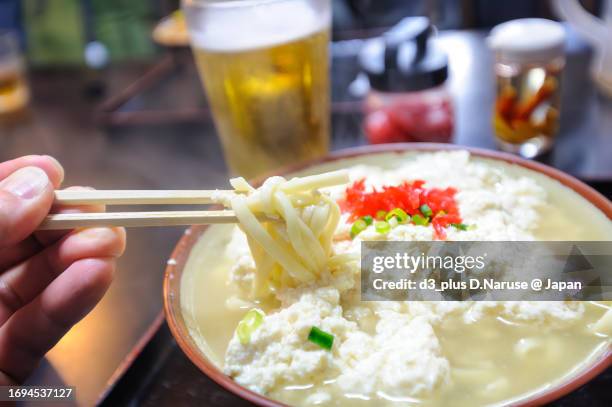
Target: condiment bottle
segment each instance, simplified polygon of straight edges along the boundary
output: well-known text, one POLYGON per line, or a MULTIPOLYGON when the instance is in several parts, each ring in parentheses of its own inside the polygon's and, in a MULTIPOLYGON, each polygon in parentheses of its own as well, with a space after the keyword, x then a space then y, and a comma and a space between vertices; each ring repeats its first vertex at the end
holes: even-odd
POLYGON ((410 17, 404 19, 381 37, 370 40, 365 44, 359 56, 360 65, 369 80, 370 90, 364 101, 365 118, 364 127, 368 140, 373 143, 420 141, 431 142, 449 142, 453 132, 453 106, 451 96, 445 84, 448 76, 448 60, 446 54, 429 39, 432 30, 429 20, 425 17, 410 17))
POLYGON ((510 21, 494 27, 488 39, 489 46, 495 51, 496 98, 493 114, 493 127, 499 147, 505 151, 519 154, 527 158, 533 158, 551 149, 559 124, 560 84, 560 75, 565 63, 565 31, 560 23, 544 19, 530 18, 510 21))

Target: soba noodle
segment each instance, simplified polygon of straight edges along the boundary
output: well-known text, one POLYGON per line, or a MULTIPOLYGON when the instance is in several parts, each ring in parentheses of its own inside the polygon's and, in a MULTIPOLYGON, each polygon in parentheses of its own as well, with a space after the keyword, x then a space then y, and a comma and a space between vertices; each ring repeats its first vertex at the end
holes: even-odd
POLYGON ((322 271, 336 268, 350 260, 346 255, 334 257, 332 251, 332 239, 340 218, 340 210, 337 203, 318 189, 347 183, 349 179, 347 171, 336 171, 327 173, 288 180, 278 176, 267 179, 260 188, 254 189, 244 178, 235 178, 229 181, 237 193, 229 201, 229 205, 235 212, 241 228, 245 233, 257 270, 252 297, 261 297, 268 294, 276 288, 290 286, 314 280, 322 271), (279 221, 262 221, 257 218, 256 213, 263 213, 268 217, 279 221))

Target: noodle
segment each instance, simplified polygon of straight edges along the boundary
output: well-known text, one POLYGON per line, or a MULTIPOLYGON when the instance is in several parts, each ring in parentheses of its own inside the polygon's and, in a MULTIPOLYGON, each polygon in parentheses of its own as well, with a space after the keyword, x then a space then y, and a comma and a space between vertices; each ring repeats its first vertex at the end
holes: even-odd
POLYGON ((336 171, 317 175, 292 179, 288 181, 281 177, 272 177, 266 180, 260 188, 254 189, 244 178, 235 178, 229 181, 237 193, 229 199, 229 205, 235 212, 241 228, 245 233, 257 270, 253 296, 257 297, 264 296, 277 287, 312 281, 325 270, 331 270, 339 267, 345 257, 331 258, 333 235, 340 219, 340 210, 336 202, 317 189, 342 184, 349 182, 347 171, 336 171), (279 221, 260 221, 254 213, 263 213, 268 217, 279 221))

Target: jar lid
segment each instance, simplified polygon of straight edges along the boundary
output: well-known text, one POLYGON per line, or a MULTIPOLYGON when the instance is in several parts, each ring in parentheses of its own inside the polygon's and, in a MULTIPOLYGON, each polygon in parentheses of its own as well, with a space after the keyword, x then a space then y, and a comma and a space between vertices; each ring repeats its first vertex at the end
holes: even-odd
POLYGON ((543 63, 564 55, 566 35, 562 24, 551 20, 536 18, 527 18, 509 21, 498 25, 493 28, 487 40, 490 47, 497 52, 500 59, 507 62, 528 63, 543 63))
POLYGON ((437 86, 445 82, 448 76, 448 61, 446 53, 429 40, 432 29, 428 17, 409 17, 404 19, 380 37, 369 40, 365 43, 359 55, 360 66, 367 76, 371 87, 377 90, 397 92, 422 90, 437 86))

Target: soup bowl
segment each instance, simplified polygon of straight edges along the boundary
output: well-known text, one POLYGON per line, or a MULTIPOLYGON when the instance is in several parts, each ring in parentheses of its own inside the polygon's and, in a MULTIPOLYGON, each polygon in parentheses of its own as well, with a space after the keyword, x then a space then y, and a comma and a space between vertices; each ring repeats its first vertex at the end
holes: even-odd
MULTIPOLYGON (((179 346, 193 363, 205 374, 224 388, 242 398, 261 406, 281 406, 286 405, 254 392, 238 384, 230 377, 224 374, 200 349, 190 334, 180 304, 181 293, 180 286, 181 277, 191 251, 198 240, 206 230, 208 226, 194 226, 187 230, 176 246, 166 269, 163 285, 164 310, 169 327, 179 346)), ((430 152, 456 150, 467 150, 474 156, 500 161, 519 166, 540 173, 557 181, 576 192, 612 220, 612 202, 590 187, 570 175, 548 166, 511 155, 494 151, 444 144, 407 143, 399 144, 358 147, 338 151, 322 159, 284 169, 268 175, 285 175, 317 165, 349 158, 356 158, 385 153, 430 152)), ((608 347, 577 370, 557 383, 521 399, 512 402, 513 404, 527 406, 545 404, 566 395, 589 381, 612 365, 612 349, 608 347)), ((262 177, 253 181, 253 185, 258 185, 267 177, 262 177)))

